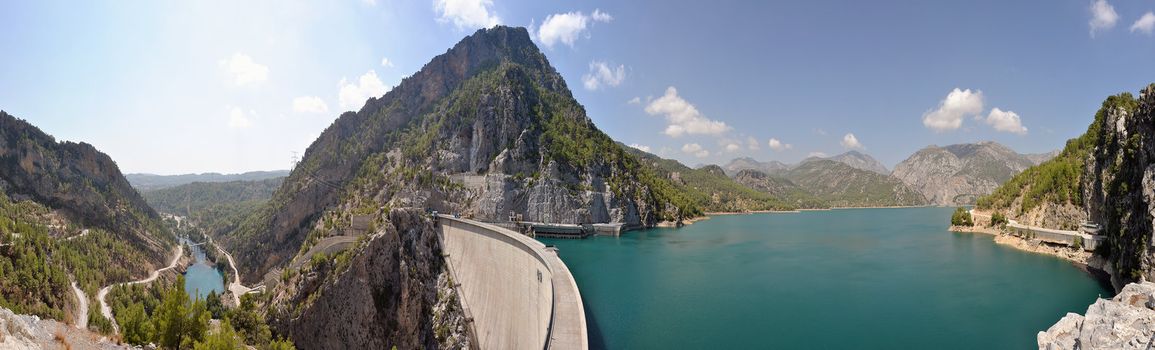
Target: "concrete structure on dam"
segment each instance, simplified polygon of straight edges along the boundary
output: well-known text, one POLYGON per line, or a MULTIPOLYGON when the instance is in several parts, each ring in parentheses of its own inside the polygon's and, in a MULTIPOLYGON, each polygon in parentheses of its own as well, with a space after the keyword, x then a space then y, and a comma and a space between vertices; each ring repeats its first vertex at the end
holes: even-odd
POLYGON ((466 313, 472 320, 472 329, 480 349, 588 349, 588 337, 582 301, 575 281, 569 270, 558 256, 556 251, 533 239, 501 227, 439 214, 438 225, 442 246, 466 313))

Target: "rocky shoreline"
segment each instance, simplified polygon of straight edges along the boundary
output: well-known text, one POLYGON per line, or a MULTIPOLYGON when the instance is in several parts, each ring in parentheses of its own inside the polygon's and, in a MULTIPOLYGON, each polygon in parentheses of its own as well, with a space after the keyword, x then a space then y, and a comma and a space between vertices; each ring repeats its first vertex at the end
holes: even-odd
POLYGON ((1093 264, 1092 257, 1092 252, 1085 251, 1081 249, 1075 249, 1068 247, 1048 244, 1038 240, 1024 238, 1007 234, 996 228, 986 227, 978 225, 972 227, 962 226, 951 226, 948 230, 958 233, 980 233, 993 235, 995 243, 1024 251, 1057 257, 1083 266, 1088 266, 1091 268, 1096 268, 1097 264, 1093 264))
POLYGON ((1048 329, 1037 334, 1037 344, 1040 349, 1148 349, 1155 345, 1155 283, 1145 282, 1127 284, 1113 299, 1097 299, 1087 310, 1084 315, 1069 313, 1048 329))

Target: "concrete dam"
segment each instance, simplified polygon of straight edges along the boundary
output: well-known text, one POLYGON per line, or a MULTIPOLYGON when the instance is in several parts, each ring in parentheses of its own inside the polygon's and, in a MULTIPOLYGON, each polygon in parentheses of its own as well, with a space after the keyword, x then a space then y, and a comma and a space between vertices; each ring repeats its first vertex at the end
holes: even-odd
POLYGON ((471 328, 480 349, 589 349, 584 310, 580 294, 573 276, 554 250, 531 238, 510 230, 492 225, 440 214, 437 223, 443 249, 466 315, 472 319, 471 328))

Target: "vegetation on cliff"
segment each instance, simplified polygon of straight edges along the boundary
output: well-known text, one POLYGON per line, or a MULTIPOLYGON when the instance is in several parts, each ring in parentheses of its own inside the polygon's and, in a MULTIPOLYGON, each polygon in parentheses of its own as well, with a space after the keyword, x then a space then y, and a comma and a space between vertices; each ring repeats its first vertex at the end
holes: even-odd
POLYGON ((371 98, 358 112, 346 112, 319 136, 271 199, 245 218, 236 230, 217 237, 238 257, 244 278, 250 282, 292 259, 309 236, 328 235, 331 230, 318 231, 320 220, 328 215, 343 219, 353 216, 370 216, 377 225, 390 207, 410 206, 458 212, 485 219, 503 219, 511 212, 523 213, 528 220, 570 223, 619 221, 632 226, 650 226, 660 221, 694 216, 702 212, 694 201, 599 131, 523 28, 497 27, 478 31, 433 60, 381 98, 371 98), (482 185, 469 185, 462 178, 474 177, 482 185))
MULTIPOLYGON (((729 178, 720 167, 712 166, 696 169, 686 166, 675 160, 662 158, 624 145, 622 146, 647 166, 637 168, 647 170, 652 169, 653 173, 645 176, 656 176, 672 185, 670 196, 681 202, 689 202, 691 208, 700 208, 705 211, 716 212, 735 212, 765 210, 790 210, 797 209, 798 205, 779 198, 772 194, 752 189, 729 178)), ((699 212, 690 212, 688 216, 697 216, 699 212)))
POLYGON ((1106 268, 1112 272, 1112 281, 1116 288, 1145 276, 1149 279, 1155 276, 1155 269, 1150 263, 1152 254, 1149 250, 1152 228, 1152 210, 1155 206, 1151 201, 1155 188, 1152 181, 1150 165, 1155 161, 1155 83, 1144 89, 1137 99, 1130 92, 1108 97, 1102 104, 1085 134, 1068 141, 1062 152, 1054 159, 1024 171, 992 194, 981 199, 978 204, 980 208, 1006 211, 1021 221, 1026 217, 1038 222, 1040 217, 1052 219, 1048 226, 1073 230, 1084 220, 1101 225, 1105 241, 1095 251, 1110 264, 1106 268))
MULTIPOLYGON (((1100 139, 1107 112, 1122 110, 1133 114, 1139 103, 1129 92, 1117 95, 1108 97, 1096 113, 1093 121, 1084 134, 1067 142, 1063 150, 1055 157, 1041 164, 1029 168, 1013 177, 991 194, 980 198, 977 203, 978 208, 986 210, 1008 210, 1015 216, 1024 214, 1041 205, 1070 206, 1082 208, 1084 204, 1083 187, 1086 163, 1094 149, 1100 145, 1100 139)), ((1077 223, 1069 223, 1068 228, 1077 223)))
POLYGON ((970 227, 974 226, 974 221, 970 211, 963 207, 958 207, 953 213, 951 219, 951 225, 956 226, 961 226, 970 227))

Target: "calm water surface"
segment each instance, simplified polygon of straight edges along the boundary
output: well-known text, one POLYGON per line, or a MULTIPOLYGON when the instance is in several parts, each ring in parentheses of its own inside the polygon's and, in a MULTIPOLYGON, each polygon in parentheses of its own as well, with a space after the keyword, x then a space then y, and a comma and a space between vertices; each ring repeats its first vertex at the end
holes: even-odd
POLYGON ((1023 252, 995 244, 989 235, 949 233, 946 229, 952 208, 911 208, 907 209, 863 209, 715 217, 680 229, 657 229, 627 233, 618 238, 600 237, 584 240, 542 240, 559 247, 561 256, 574 274, 582 294, 590 326, 591 344, 596 348, 627 349, 708 348, 844 348, 867 349, 921 348, 946 349, 1034 349, 1036 333, 1050 326, 1068 312, 1083 313, 1098 295, 1108 296, 1112 293, 1073 265, 1056 258, 1023 252))
POLYGON ((191 251, 196 261, 189 267, 185 273, 185 283, 184 287, 187 294, 192 297, 203 298, 211 291, 215 291, 219 295, 224 291, 223 276, 212 266, 207 263, 205 254, 203 250, 204 245, 192 246, 191 251))

